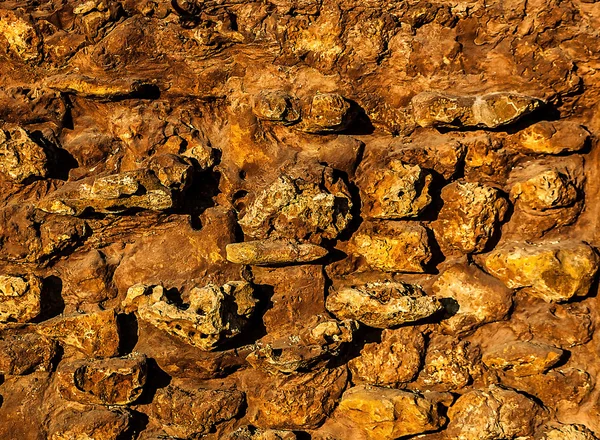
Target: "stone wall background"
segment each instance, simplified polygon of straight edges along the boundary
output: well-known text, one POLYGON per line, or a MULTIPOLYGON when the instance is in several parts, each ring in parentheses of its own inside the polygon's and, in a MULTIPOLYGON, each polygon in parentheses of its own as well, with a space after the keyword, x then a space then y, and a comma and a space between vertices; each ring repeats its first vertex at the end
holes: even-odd
POLYGON ((4 439, 397 439, 594 439, 600 432, 598 349, 599 181, 600 4, 593 0, 473 1, 250 1, 0 1, 0 311, 0 437, 4 439))

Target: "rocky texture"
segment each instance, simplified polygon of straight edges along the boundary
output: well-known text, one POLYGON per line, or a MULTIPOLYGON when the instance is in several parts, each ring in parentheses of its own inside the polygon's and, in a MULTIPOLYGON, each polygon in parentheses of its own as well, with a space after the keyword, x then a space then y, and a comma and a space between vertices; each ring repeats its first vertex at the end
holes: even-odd
POLYGON ((484 264, 487 271, 500 279, 510 288, 525 288, 529 294, 537 296, 549 302, 563 302, 577 296, 587 296, 597 270, 600 260, 595 250, 585 243, 574 241, 547 241, 534 243, 510 243, 496 249, 484 257, 484 264))
POLYGON ((34 371, 50 371, 58 354, 57 345, 55 342, 34 333, 25 333, 21 334, 0 336, 0 373, 4 375, 21 375, 28 374, 34 371))
POLYGON ((27 322, 32 320, 40 314, 41 308, 41 291, 42 287, 41 280, 33 275, 23 277, 19 276, 0 275, 0 322, 27 322))
POLYGON ((559 427, 548 429, 542 438, 544 440, 593 440, 598 438, 588 429, 584 426, 580 425, 565 425, 559 427))
POLYGON ((91 408, 85 411, 67 410, 58 413, 56 418, 50 422, 49 433, 49 440, 86 440, 90 439, 105 440, 114 439, 127 434, 130 429, 131 416, 127 411, 101 408, 91 408))
POLYGON ((491 348, 483 354, 482 359, 483 363, 490 368, 509 371, 516 376, 526 376, 544 373, 560 361, 564 353, 561 349, 543 344, 520 341, 514 341, 498 345, 491 348))
POLYGON ((48 173, 48 158, 44 148, 34 141, 29 133, 21 127, 13 127, 12 129, 4 130, 0 130, 0 173, 2 173, 12 180, 19 183, 25 183, 29 180, 47 177, 48 173))
POLYGON ((579 124, 569 121, 542 121, 529 126, 520 133, 517 148, 527 154, 556 154, 576 152, 584 148, 589 138, 589 132, 579 124))
POLYGON ((326 308, 339 319, 354 319, 366 325, 377 328, 391 328, 401 324, 410 323, 426 318, 441 310, 442 306, 436 298, 428 296, 417 286, 404 283, 388 282, 377 282, 343 288, 334 291, 327 297, 326 308))
POLYGON ((234 243, 227 245, 227 259, 231 262, 239 264, 254 265, 281 265, 295 263, 306 263, 313 262, 327 255, 327 250, 317 245, 307 243, 303 243, 292 240, 259 240, 240 243, 234 243))

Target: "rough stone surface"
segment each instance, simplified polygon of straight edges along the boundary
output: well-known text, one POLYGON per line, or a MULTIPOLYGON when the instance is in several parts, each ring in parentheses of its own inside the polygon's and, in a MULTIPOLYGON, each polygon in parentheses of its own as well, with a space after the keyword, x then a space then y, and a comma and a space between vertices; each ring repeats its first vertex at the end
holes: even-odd
POLYGON ((544 344, 520 341, 514 341, 494 346, 484 353, 482 357, 483 363, 490 368, 495 369, 508 371, 517 376, 526 376, 544 373, 559 362, 564 353, 563 350, 544 344))
POLYGON ((48 176, 48 158, 43 147, 35 142, 27 131, 19 127, 15 127, 8 130, 0 130, 0 173, 4 174, 11 179, 19 183, 23 183, 29 179, 42 178, 48 176))
POLYGON ((23 276, 0 275, 0 322, 27 322, 32 320, 40 314, 41 310, 41 294, 42 284, 40 279, 33 275, 23 276))
POLYGON ((521 132, 516 148, 527 154, 559 154, 567 152, 575 152, 584 148, 589 138, 589 132, 578 123, 567 121, 542 121, 536 123, 525 129, 521 132))
POLYGON ((251 241, 240 243, 234 243, 227 245, 227 259, 231 262, 239 264, 254 265, 281 265, 295 263, 306 263, 313 262, 327 255, 327 250, 317 245, 290 240, 280 239, 281 240, 263 240, 251 241))

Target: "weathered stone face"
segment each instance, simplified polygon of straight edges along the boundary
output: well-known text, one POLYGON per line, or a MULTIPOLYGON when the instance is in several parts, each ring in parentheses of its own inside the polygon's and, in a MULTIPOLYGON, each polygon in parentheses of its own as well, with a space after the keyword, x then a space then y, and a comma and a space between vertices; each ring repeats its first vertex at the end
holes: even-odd
POLYGON ((33 275, 21 276, 0 275, 0 322, 28 322, 35 318, 40 314, 41 308, 41 296, 42 284, 40 279, 33 275))
POLYGON ((544 344, 520 341, 514 341, 494 346, 484 353, 482 357, 483 363, 491 369, 506 370, 517 376, 525 376, 544 373, 559 362, 564 353, 563 350, 544 344))
POLYGON ((16 182, 22 183, 29 179, 46 177, 48 173, 48 158, 44 149, 31 138, 29 133, 22 128, 18 127, 13 128, 5 131, 0 131, 0 172, 16 182))

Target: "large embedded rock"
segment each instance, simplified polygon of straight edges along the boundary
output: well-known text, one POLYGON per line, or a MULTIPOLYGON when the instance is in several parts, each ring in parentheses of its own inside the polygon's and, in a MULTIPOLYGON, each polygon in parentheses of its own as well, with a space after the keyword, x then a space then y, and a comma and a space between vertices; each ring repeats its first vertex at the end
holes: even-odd
POLYGON ((588 245, 582 242, 574 241, 544 241, 534 243, 520 242, 510 243, 497 248, 484 257, 483 261, 486 271, 503 281, 509 288, 526 288, 527 293, 539 297, 548 302, 563 302, 573 298, 587 295, 599 265, 600 259, 595 251, 588 245))
POLYGON ((216 425, 234 418, 241 410, 245 402, 244 393, 234 390, 216 390, 201 388, 191 383, 183 382, 181 383, 171 383, 167 387, 158 389, 151 405, 151 414, 160 424, 162 428, 167 434, 180 438, 196 438, 211 431, 216 425))
POLYGON ((151 170, 143 169, 98 177, 92 177, 73 182, 67 183, 41 200, 36 207, 46 212, 58 214, 79 216, 88 211, 107 214, 121 213, 130 209, 142 209, 160 211, 174 207, 172 192, 170 188, 165 187, 151 170))
POLYGON ((300 119, 300 112, 298 108, 298 104, 294 98, 288 93, 282 90, 262 90, 254 99, 253 112, 256 117, 261 120, 275 122, 279 122, 287 125, 295 123, 300 119))
POLYGON ((597 438, 589 429, 582 425, 563 425, 548 429, 544 434, 541 440, 597 440, 597 438))
POLYGON ((308 133, 322 133, 339 132, 345 130, 353 120, 354 116, 350 103, 343 97, 336 93, 317 93, 312 98, 310 103, 303 112, 302 121, 295 128, 308 133))
POLYGON ((578 151, 584 148, 589 138, 590 134, 584 127, 577 123, 569 121, 541 121, 529 126, 520 133, 518 139, 513 147, 527 154, 558 154, 578 151))
POLYGON ((50 371, 53 363, 58 353, 58 348, 56 342, 34 333, 25 333, 21 334, 9 334, 0 336, 0 374, 7 375, 21 375, 28 374, 34 371, 50 371))
POLYGON ((128 290, 126 299, 122 302, 127 311, 135 311, 139 319, 143 320, 193 346, 205 350, 211 350, 225 340, 239 335, 253 313, 257 301, 254 297, 254 288, 248 283, 243 281, 226 283, 222 287, 211 284, 204 287, 195 287, 189 292, 188 304, 186 308, 180 307, 170 302, 162 286, 135 285, 128 290))
POLYGON ((368 386, 356 386, 346 391, 343 395, 336 413, 352 420, 369 439, 378 440, 391 440, 410 435, 420 434, 425 432, 439 429, 445 423, 445 418, 439 414, 436 405, 420 395, 411 392, 392 389, 368 386))
POLYGON ((97 360, 79 360, 60 364, 56 374, 57 388, 62 397, 68 400, 85 404, 120 405, 127 405, 135 401, 140 395, 146 382, 147 368, 146 355, 139 353, 133 353, 123 357, 97 360))
POLYGON ((381 335, 381 343, 366 343, 358 357, 352 359, 348 364, 352 377, 353 384, 362 382, 372 385, 397 387, 395 386, 412 381, 418 373, 421 365, 425 350, 425 339, 421 331, 415 328, 408 327, 395 330, 384 330, 381 335))
POLYGON ((432 255, 427 230, 418 223, 401 221, 401 222, 380 221, 369 223, 363 223, 359 229, 353 236, 350 247, 354 253, 361 257, 369 268, 386 272, 412 272, 421 273, 426 271, 426 266, 432 260, 432 255))
POLYGON ((116 356, 119 351, 120 338, 116 312, 113 309, 85 314, 74 314, 66 316, 59 316, 44 322, 35 327, 36 332, 48 337, 56 339, 65 345, 73 347, 90 357, 102 358, 116 356))
POLYGON ((225 440, 296 440, 297 438, 295 433, 291 431, 276 430, 266 429, 267 430, 253 428, 248 426, 243 426, 228 436, 225 440))
POLYGON ((308 324, 306 328, 298 334, 287 335, 274 341, 264 342, 258 342, 246 359, 252 365, 256 368, 260 368, 274 372, 291 373, 299 370, 304 371, 312 370, 324 365, 331 359, 339 354, 343 346, 352 342, 353 334, 358 325, 353 321, 348 320, 340 322, 333 320, 318 319, 321 317, 314 317, 308 324))
POLYGON ((261 240, 237 243, 231 243, 226 246, 227 257, 228 261, 239 264, 254 265, 281 265, 295 263, 306 263, 313 262, 322 258, 327 255, 328 251, 323 247, 309 243, 304 243, 293 240, 280 239, 282 240, 261 240))
POLYGON ((27 179, 43 178, 48 175, 48 158, 44 148, 34 141, 29 133, 21 127, 14 127, 7 130, 0 130, 0 172, 12 180, 18 183, 26 183, 27 179))
POLYGON ((335 290, 327 297, 326 304, 327 309, 339 319, 354 319, 366 325, 377 328, 391 328, 402 324, 414 322, 429 317, 442 309, 442 305, 435 297, 427 296, 419 286, 398 282, 375 282, 357 286, 345 287, 335 290))
POLYGON ((441 194, 444 204, 439 213, 438 218, 432 225, 436 238, 442 249, 450 251, 458 251, 464 253, 482 252, 496 233, 499 225, 506 215, 508 208, 508 203, 497 189, 482 184, 459 181, 444 187, 441 194))
POLYGON ((351 220, 352 200, 348 189, 343 180, 329 167, 316 166, 307 168, 293 169, 279 177, 251 200, 239 219, 239 223, 247 239, 286 238, 319 242, 324 239, 334 239, 346 228, 351 220))
POLYGON ((579 197, 578 189, 572 179, 567 174, 556 168, 545 169, 527 164, 527 170, 531 173, 528 179, 515 182, 510 191, 510 195, 511 199, 533 211, 544 211, 552 209, 565 208, 575 203, 579 197))
POLYGON ((540 99, 512 92, 500 92, 477 96, 459 96, 438 92, 423 92, 413 97, 411 104, 415 121, 420 127, 450 127, 454 128, 469 127, 478 127, 495 128, 513 123, 523 116, 541 107, 543 103, 540 99))
MULTIPOLYGON (((188 158, 180 155, 172 154, 159 154, 151 157, 148 163, 148 167, 156 176, 162 185, 175 191, 181 192, 185 190, 191 182, 191 177, 193 173, 193 166, 188 158)), ((206 160, 199 159, 205 162, 206 160)))
POLYGON ((113 440, 125 435, 130 428, 131 416, 127 410, 123 409, 109 409, 94 407, 88 407, 83 411, 67 408, 53 414, 49 421, 48 440, 113 440))
POLYGON ((0 275, 0 322, 28 322, 36 318, 41 313, 41 301, 42 281, 35 275, 20 276, 0 275))
POLYGON ((495 185, 503 185, 508 177, 510 172, 516 161, 516 155, 506 147, 501 139, 490 133, 477 131, 476 132, 465 134, 461 141, 466 146, 467 150, 464 161, 464 179, 470 182, 476 182, 495 185))
POLYGON ((574 303, 556 304, 557 303, 548 304, 548 308, 541 308, 532 312, 527 311, 516 316, 517 320, 525 323, 535 338, 541 342, 565 349, 569 349, 586 343, 590 341, 594 332, 594 323, 592 319, 590 307, 579 302, 574 303))
POLYGON ((517 376, 526 376, 545 373, 547 371, 560 361, 564 354, 563 350, 549 345, 531 342, 519 341, 513 341, 493 346, 484 353, 482 357, 483 363, 490 368, 498 370, 508 371, 517 376))
POLYGON ((445 434, 450 438, 458 440, 481 440, 514 439, 518 437, 532 435, 538 422, 537 418, 541 410, 535 402, 524 395, 515 391, 492 385, 488 389, 471 391, 463 394, 449 410, 448 415, 450 422, 445 434))
POLYGON ((255 375, 246 379, 245 387, 248 399, 248 405, 247 416, 252 425, 262 428, 293 430, 303 429, 314 429, 321 424, 334 408, 346 385, 348 376, 346 366, 312 372, 263 376, 255 375))
POLYGON ((441 322, 442 327, 451 334, 460 334, 470 331, 484 324, 501 320, 506 318, 512 306, 512 291, 496 279, 488 275, 473 265, 468 266, 457 264, 448 268, 437 278, 432 287, 433 292, 445 304, 449 317, 441 322), (444 297, 453 301, 443 301, 444 297))
POLYGON ((432 200, 430 194, 431 174, 424 170, 418 165, 410 165, 396 159, 391 159, 383 167, 373 167, 370 163, 359 169, 357 183, 361 191, 362 210, 367 217, 378 219, 399 219, 416 217, 423 212, 432 200))
POLYGON ((33 63, 38 62, 42 56, 42 37, 31 16, 25 13, 23 9, 9 8, 0 10, 0 34, 6 42, 7 46, 13 54, 17 56, 23 61, 33 63))

